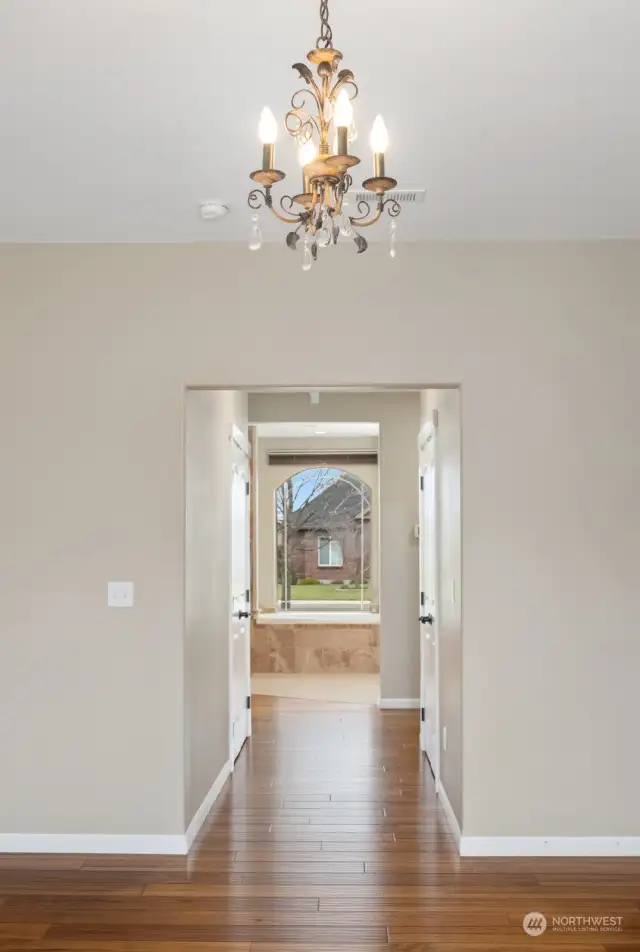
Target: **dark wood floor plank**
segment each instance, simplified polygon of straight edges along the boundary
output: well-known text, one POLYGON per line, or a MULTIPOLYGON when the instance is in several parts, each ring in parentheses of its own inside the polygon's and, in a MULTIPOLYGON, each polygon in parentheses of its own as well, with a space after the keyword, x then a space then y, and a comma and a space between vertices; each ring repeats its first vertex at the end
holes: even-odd
MULTIPOLYGON (((319 943, 288 943, 252 942, 251 947, 251 952, 340 952, 340 946, 328 945, 322 941, 319 943)), ((374 943, 358 944, 350 944, 348 947, 348 952, 390 952, 390 946, 386 942, 383 944, 374 943)))
MULTIPOLYGON (((387 952, 518 952, 523 949, 531 949, 531 938, 523 933, 522 938, 518 937, 511 940, 498 941, 493 937, 488 937, 484 940, 468 939, 461 941, 450 941, 449 937, 430 936, 428 941, 392 942, 387 948, 387 952)), ((574 943, 550 942, 543 940, 544 952, 604 952, 604 946, 599 943, 574 943)))
POLYGON ((0 871, 20 869, 65 870, 81 869, 86 857, 73 855, 9 854, 0 853, 0 871))
POLYGON ((155 940, 126 941, 103 939, 93 940, 45 939, 37 945, 35 952, 250 952, 250 942, 211 942, 169 941, 159 943, 155 940))
POLYGON ((163 925, 159 926, 111 925, 101 925, 92 926, 78 925, 53 926, 47 934, 47 938, 66 941, 73 940, 92 941, 96 939, 114 939, 120 941, 153 941, 157 943, 182 941, 201 942, 263 941, 283 943, 298 942, 335 944, 337 948, 365 942, 385 943, 387 939, 386 929, 378 926, 358 925, 341 928, 310 924, 222 925, 163 925))
POLYGON ((27 923, 21 922, 14 923, 10 922, 0 922, 0 938, 4 941, 11 939, 39 939, 44 935, 48 927, 46 923, 32 921, 27 923))
POLYGON ((57 883, 49 883, 45 889, 41 883, 25 882, 27 883, 6 883, 0 886, 0 898, 5 899, 11 896, 22 895, 37 898, 45 894, 47 898, 60 897, 67 897, 108 898, 122 900, 136 898, 141 896, 145 887, 141 885, 120 887, 107 885, 103 886, 93 883, 83 883, 79 882, 71 884, 57 883))

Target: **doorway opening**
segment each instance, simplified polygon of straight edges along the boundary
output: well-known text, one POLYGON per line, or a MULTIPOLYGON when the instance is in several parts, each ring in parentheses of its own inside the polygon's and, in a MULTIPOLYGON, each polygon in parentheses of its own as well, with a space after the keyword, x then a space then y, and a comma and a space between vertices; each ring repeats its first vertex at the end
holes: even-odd
POLYGON ((188 716, 202 748, 215 738, 205 712, 215 710, 220 696, 228 706, 229 760, 232 765, 252 732, 251 694, 415 711, 416 734, 438 784, 443 776, 454 791, 459 787, 461 767, 461 548, 460 507, 460 390, 414 389, 242 391, 198 390, 187 393, 186 671, 188 716), (219 695, 212 693, 202 670, 220 672, 223 653, 228 657, 228 681, 219 695))

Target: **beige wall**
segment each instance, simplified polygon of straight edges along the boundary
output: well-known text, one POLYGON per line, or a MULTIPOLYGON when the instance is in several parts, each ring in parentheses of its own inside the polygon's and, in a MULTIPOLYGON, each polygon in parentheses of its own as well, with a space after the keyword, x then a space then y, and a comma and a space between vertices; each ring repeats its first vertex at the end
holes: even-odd
POLYGON ((185 545, 185 654, 184 658, 185 762, 185 825, 189 824, 229 756, 229 681, 228 677, 229 655, 231 553, 231 501, 232 451, 230 436, 234 424, 247 435, 247 396, 239 391, 187 391, 185 406, 185 508, 186 522, 185 545))
POLYGON ((464 717, 463 777, 465 834, 640 835, 640 768, 635 757, 640 706, 636 683, 640 662, 636 601, 638 567, 640 450, 637 434, 640 274, 640 243, 405 245, 394 262, 377 246, 359 257, 337 248, 326 260, 335 308, 325 308, 316 282, 286 249, 276 245, 251 256, 242 245, 0 247, 0 436, 2 440, 0 511, 0 831, 182 832, 184 824, 184 568, 183 415, 185 386, 414 385, 462 384, 463 445, 464 717), (136 608, 126 612, 106 609, 106 581, 129 577, 136 582, 136 608), (281 301, 283 286, 292 300, 305 301, 305 326, 323 328, 310 345, 281 301))
POLYGON ((440 690, 440 730, 447 729, 447 749, 440 748, 440 767, 441 781, 461 828, 463 827, 463 775, 462 614, 461 491, 461 410, 460 391, 454 388, 424 391, 422 395, 422 423, 433 422, 433 409, 438 411, 437 451, 440 541, 438 558, 439 564, 439 593, 438 603, 440 690))
MULTIPOLYGON (((344 438, 265 438, 258 435, 256 445, 255 482, 258 500, 256 526, 258 604, 260 610, 274 610, 277 600, 276 581, 275 495, 284 480, 306 468, 303 461, 293 464, 269 464, 269 454, 278 451, 291 453, 296 451, 313 452, 352 452, 378 449, 378 437, 344 438)), ((373 464, 349 463, 348 471, 363 480, 371 489, 371 584, 372 606, 378 606, 378 467, 373 464)), ((252 401, 260 400, 258 395, 252 401)))
POLYGON ((310 404, 309 394, 257 393, 249 396, 249 417, 252 422, 379 422, 379 574, 381 699, 419 697, 418 576, 418 545, 412 532, 418 519, 417 475, 418 471, 417 438, 420 425, 420 395, 417 391, 404 393, 322 393, 318 405, 310 404))

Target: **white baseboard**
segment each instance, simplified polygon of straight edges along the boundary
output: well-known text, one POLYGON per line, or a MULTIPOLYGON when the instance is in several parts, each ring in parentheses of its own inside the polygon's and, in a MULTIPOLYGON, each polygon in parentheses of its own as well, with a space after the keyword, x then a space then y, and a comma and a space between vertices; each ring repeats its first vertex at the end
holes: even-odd
POLYGON ((463 836, 460 843, 460 855, 465 856, 499 857, 522 856, 594 857, 640 856, 640 837, 586 837, 556 836, 544 837, 538 836, 528 837, 496 836, 498 837, 463 836))
POLYGON ((379 698, 378 705, 380 709, 416 709, 420 707, 420 698, 379 698))
POLYGON ((457 818, 446 793, 445 789, 440 781, 437 782, 437 794, 441 802, 443 808, 459 849, 461 849, 461 842, 462 838, 461 831, 457 818))
POLYGON ((116 854, 183 855, 187 853, 230 774, 230 762, 226 762, 190 824, 185 835, 71 834, 0 834, 0 853, 116 854))
POLYGON ((76 834, 0 834, 0 853, 121 854, 141 854, 184 855, 187 851, 185 837, 181 835, 76 834))
POLYGON ((223 766, 191 822, 186 832, 186 853, 190 849, 207 816, 212 808, 224 785, 230 775, 232 767, 231 761, 227 761, 223 766))

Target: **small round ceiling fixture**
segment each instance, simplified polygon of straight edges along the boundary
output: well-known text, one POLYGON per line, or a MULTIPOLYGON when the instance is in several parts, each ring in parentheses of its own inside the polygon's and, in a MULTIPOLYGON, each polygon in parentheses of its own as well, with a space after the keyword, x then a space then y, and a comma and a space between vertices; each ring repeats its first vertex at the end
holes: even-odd
POLYGON ((203 220, 207 221, 219 219, 227 215, 229 211, 229 206, 221 201, 219 200, 211 200, 200 205, 200 213, 203 220))

